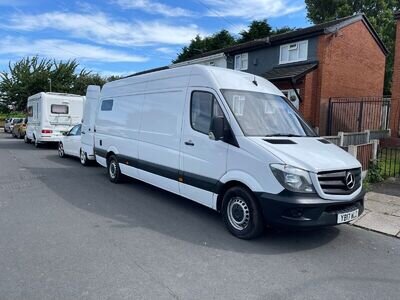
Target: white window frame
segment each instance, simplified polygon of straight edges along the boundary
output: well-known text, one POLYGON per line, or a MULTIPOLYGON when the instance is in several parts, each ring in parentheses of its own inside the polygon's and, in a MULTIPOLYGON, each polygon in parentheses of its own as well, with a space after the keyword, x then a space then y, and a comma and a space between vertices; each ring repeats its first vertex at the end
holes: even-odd
POLYGON ((247 70, 248 68, 248 53, 243 53, 241 54, 235 55, 234 60, 234 70, 247 70), (237 63, 237 59, 239 59, 240 65, 241 66, 237 66, 236 61, 237 63))
POLYGON ((280 49, 279 64, 285 64, 298 62, 302 61, 306 61, 308 58, 308 40, 303 40, 305 41, 301 41, 282 45, 281 44, 280 49), (299 57, 300 53, 300 46, 301 44, 305 44, 306 50, 306 56, 305 58, 301 58, 299 57), (297 59, 293 60, 291 60, 289 59, 290 55, 289 56, 289 51, 296 51, 297 53, 297 59), (286 49, 287 47, 288 55, 288 60, 286 61, 282 60, 282 55, 285 47, 286 49))

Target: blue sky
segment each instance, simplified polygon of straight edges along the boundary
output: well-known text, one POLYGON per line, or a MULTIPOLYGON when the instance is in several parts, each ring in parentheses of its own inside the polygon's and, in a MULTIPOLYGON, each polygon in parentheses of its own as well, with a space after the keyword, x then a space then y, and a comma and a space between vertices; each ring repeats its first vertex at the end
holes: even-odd
POLYGON ((253 20, 267 18, 273 27, 289 26, 298 28, 309 26, 306 16, 304 0, 288 0, 188 0, 184 1, 172 0, 110 0, 90 1, 56 0, 0 0, 0 70, 6 70, 9 62, 28 55, 36 55, 60 60, 77 59, 82 67, 106 75, 125 75, 151 68, 169 64, 183 46, 187 44, 196 34, 205 35, 224 29, 236 34, 243 29, 253 20))

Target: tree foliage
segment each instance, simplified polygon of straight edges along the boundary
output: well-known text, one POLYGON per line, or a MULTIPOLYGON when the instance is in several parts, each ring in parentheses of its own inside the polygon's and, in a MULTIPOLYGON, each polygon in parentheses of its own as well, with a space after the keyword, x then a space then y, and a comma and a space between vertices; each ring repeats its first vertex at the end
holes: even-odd
POLYGON ((237 40, 228 30, 222 30, 212 35, 203 38, 198 35, 193 39, 191 41, 189 45, 182 48, 182 51, 178 54, 177 59, 172 62, 176 63, 190 59, 208 51, 217 50, 237 44, 250 41, 255 39, 264 38, 271 35, 278 34, 294 30, 293 28, 285 27, 278 29, 273 29, 265 18, 264 20, 256 20, 251 23, 246 30, 241 31, 237 40))
POLYGON ((31 95, 41 92, 46 92, 50 91, 50 80, 53 93, 54 92, 68 93, 85 95, 87 86, 91 84, 99 85, 103 85, 108 79, 92 73, 84 69, 77 73, 79 65, 75 60, 63 61, 58 61, 50 59, 41 59, 37 57, 26 57, 13 64, 9 63, 8 71, 0 72, 0 101, 3 106, 11 105, 15 106, 17 110, 24 110, 26 107, 27 98, 31 95))
POLYGON ((390 94, 394 59, 395 21, 393 15, 396 10, 400 9, 400 0, 305 0, 307 9, 307 16, 309 20, 316 24, 317 24, 358 13, 364 13, 368 18, 375 30, 387 47, 389 51, 386 68, 385 81, 385 93, 390 94))
POLYGON ((235 38, 226 30, 222 30, 210 36, 202 38, 198 35, 192 40, 188 46, 183 47, 181 52, 178 56, 174 63, 180 62, 209 51, 216 50, 230 46, 236 44, 235 38))

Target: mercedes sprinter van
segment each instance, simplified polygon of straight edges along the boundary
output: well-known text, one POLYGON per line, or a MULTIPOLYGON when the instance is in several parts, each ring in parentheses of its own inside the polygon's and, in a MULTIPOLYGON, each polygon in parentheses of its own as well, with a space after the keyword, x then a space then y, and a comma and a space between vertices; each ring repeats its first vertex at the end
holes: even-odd
POLYGON ((110 182, 118 183, 124 175, 146 182, 204 205, 220 212, 229 231, 239 238, 250 239, 261 234, 266 224, 306 228, 342 224, 357 218, 363 211, 364 192, 362 186, 361 165, 355 158, 340 148, 317 136, 282 92, 268 81, 258 76, 222 68, 193 65, 130 77, 105 84, 97 96, 92 96, 97 102, 93 127, 94 135, 92 148, 98 163, 107 169, 110 182))

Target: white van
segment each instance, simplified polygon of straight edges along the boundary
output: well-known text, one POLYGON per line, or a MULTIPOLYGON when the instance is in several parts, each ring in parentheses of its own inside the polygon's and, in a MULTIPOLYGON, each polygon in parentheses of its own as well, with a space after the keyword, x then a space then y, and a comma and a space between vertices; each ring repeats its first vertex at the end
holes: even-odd
POLYGON ((346 223, 358 217, 363 211, 364 192, 362 187, 360 163, 352 156, 338 147, 317 136, 279 90, 265 79, 246 73, 220 68, 193 65, 126 78, 105 84, 98 98, 94 130, 94 149, 97 162, 108 169, 108 176, 113 183, 119 182, 123 175, 138 179, 195 201, 220 212, 230 232, 240 238, 249 239, 260 235, 266 224, 306 228, 346 223))
POLYGON ((37 148, 41 143, 54 142, 58 142, 63 133, 68 131, 72 127, 80 123, 82 118, 85 97, 71 94, 55 93, 45 93, 43 92, 30 96, 27 103, 28 119, 28 124, 24 142, 33 142, 37 148))

